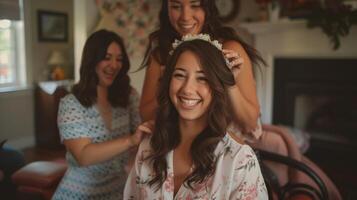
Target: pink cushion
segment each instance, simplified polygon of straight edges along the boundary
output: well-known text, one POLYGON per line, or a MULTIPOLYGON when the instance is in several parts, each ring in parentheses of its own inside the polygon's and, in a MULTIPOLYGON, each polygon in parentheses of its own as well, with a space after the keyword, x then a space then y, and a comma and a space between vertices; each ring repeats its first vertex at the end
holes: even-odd
POLYGON ((57 185, 63 176, 67 168, 67 164, 62 162, 44 161, 37 161, 29 164, 23 167, 17 171, 12 175, 12 181, 19 186, 27 186, 43 188, 48 188, 57 185))

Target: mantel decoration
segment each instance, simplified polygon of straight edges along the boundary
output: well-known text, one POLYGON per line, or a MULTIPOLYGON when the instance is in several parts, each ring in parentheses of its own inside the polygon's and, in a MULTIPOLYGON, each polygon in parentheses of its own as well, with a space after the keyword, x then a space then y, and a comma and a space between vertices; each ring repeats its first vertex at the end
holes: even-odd
POLYGON ((220 18, 222 22, 229 22, 235 19, 235 17, 239 14, 240 8, 240 0, 216 0, 215 2, 217 6, 219 14, 219 18, 220 18))
POLYGON ((307 27, 310 28, 320 27, 324 33, 328 36, 333 45, 333 49, 336 50, 340 47, 341 43, 340 42, 340 38, 348 35, 350 30, 351 26, 357 24, 357 10, 352 8, 351 6, 346 5, 340 0, 325 0, 323 5, 319 8, 314 11, 307 19, 307 27))
POLYGON ((280 4, 279 0, 255 0, 256 2, 259 6, 259 15, 260 21, 268 21, 274 22, 278 20, 280 16, 281 5, 280 4))
POLYGON ((280 7, 281 15, 292 19, 297 18, 302 18, 306 19, 308 28, 321 28, 330 40, 332 44, 332 48, 336 50, 341 46, 340 38, 348 35, 350 30, 351 26, 357 24, 357 10, 352 8, 350 5, 347 5, 348 0, 255 0, 261 7, 274 9, 275 8, 280 7))

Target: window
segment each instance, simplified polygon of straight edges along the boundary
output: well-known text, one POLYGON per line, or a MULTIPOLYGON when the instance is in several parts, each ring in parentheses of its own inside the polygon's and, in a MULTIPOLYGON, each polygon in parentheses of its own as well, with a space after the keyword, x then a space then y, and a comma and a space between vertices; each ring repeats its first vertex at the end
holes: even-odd
POLYGON ((25 81, 24 53, 24 49, 23 36, 23 24, 21 20, 8 20, 4 19, 0 21, 0 88, 18 86, 24 85, 25 81))

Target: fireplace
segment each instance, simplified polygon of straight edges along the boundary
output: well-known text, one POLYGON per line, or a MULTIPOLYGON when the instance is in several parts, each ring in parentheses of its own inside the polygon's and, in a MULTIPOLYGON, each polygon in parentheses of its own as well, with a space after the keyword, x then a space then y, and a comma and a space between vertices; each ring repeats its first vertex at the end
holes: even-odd
MULTIPOLYGON (((356 145, 357 129, 356 125, 357 87, 356 81, 357 59, 357 27, 352 26, 348 36, 341 38, 341 47, 335 51, 331 48, 329 40, 319 29, 308 29, 304 20, 284 20, 274 23, 254 23, 240 24, 242 31, 238 28, 238 33, 246 33, 262 56, 267 63, 268 67, 263 67, 256 71, 255 75, 257 82, 257 91, 260 103, 263 123, 283 124, 306 130, 311 134, 310 147, 305 155, 321 167, 332 179, 339 188, 345 199, 357 199, 356 189, 357 165, 353 158, 356 153, 357 143, 356 145)), ((236 23, 232 27, 239 27, 236 23)))
POLYGON ((357 59, 339 59, 317 58, 285 58, 275 58, 274 63, 273 114, 273 123, 287 125, 305 130, 311 134, 312 139, 324 143, 328 146, 332 144, 341 148, 353 150, 357 145, 357 59))
POLYGON ((355 180, 357 174, 355 170, 357 166, 353 160, 353 155, 357 154, 357 58, 328 58, 284 57, 274 57, 273 90, 273 109, 272 120, 274 124, 281 124, 286 125, 304 130, 311 136, 309 149, 305 155, 311 159, 321 167, 332 179, 339 188, 344 198, 350 197, 355 200, 356 194, 351 194, 357 186, 355 180))
MULTIPOLYGON (((314 59, 318 58, 327 59, 357 59, 357 53, 356 49, 357 43, 357 27, 352 27, 348 36, 341 38, 341 47, 336 51, 332 49, 329 39, 318 29, 310 29, 306 28, 306 20, 283 20, 275 23, 260 23, 230 24, 234 27, 236 27, 239 34, 249 42, 258 50, 263 58, 267 63, 267 67, 262 67, 256 71, 255 75, 257 83, 257 91, 261 107, 262 119, 263 123, 273 123, 273 100, 275 61, 280 58, 314 59)), ((317 71, 321 74, 325 71, 317 71)), ((345 66, 339 66, 342 68, 345 66)), ((290 67, 290 65, 285 67, 290 67)))

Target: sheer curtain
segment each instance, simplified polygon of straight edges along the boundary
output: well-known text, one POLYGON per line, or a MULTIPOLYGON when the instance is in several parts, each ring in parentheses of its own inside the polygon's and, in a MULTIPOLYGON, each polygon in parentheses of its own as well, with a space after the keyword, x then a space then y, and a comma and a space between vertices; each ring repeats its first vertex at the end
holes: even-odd
POLYGON ((20 5, 19 0, 0 0, 0 19, 18 20, 20 20, 20 5))

